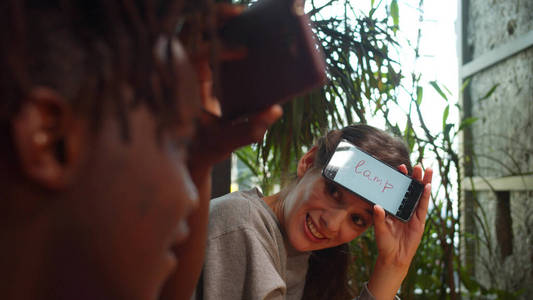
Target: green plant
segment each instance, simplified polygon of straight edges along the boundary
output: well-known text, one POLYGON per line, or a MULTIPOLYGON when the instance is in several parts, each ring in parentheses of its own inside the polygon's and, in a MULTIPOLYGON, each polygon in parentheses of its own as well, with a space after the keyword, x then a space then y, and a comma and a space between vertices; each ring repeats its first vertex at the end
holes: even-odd
MULTIPOLYGON (((400 63, 391 58, 390 53, 398 49, 397 36, 400 15, 397 1, 370 1, 370 9, 365 12, 355 10, 351 0, 316 1, 310 0, 309 12, 314 23, 317 36, 327 58, 329 82, 324 88, 284 104, 284 117, 267 132, 261 143, 240 149, 235 153, 260 179, 262 189, 267 194, 290 179, 298 159, 313 143, 315 137, 323 135, 325 129, 339 128, 356 122, 367 123, 369 119, 381 119, 388 130, 404 138, 412 153, 414 162, 423 164, 430 159, 434 162, 434 186, 424 236, 400 292, 401 299, 450 299, 490 297, 513 299, 518 294, 507 291, 487 288, 473 278, 460 258, 460 241, 464 239, 488 242, 487 229, 480 231, 481 237, 461 232, 459 221, 461 217, 459 208, 462 200, 461 188, 462 176, 460 171, 462 160, 474 157, 460 157, 458 149, 459 135, 476 122, 476 118, 462 118, 455 120, 450 116, 461 115, 461 108, 447 88, 433 80, 428 86, 442 98, 431 101, 440 101, 444 108, 440 116, 424 115, 425 107, 435 103, 424 98, 426 84, 416 71, 402 75, 400 63), (428 118, 437 119, 442 125, 438 130, 432 129, 427 124, 428 118), (335 16, 331 14, 332 7, 338 12, 335 16), (400 91, 404 95, 401 102, 399 95, 400 91)), ((357 292, 361 282, 368 280, 377 252, 371 229, 350 244, 350 248, 354 258, 350 271, 350 284, 357 292)), ((411 42, 413 57, 419 59, 420 30, 417 39, 411 42)), ((423 20, 423 0, 418 5, 420 25, 423 20)), ((487 92, 485 98, 489 98, 497 86, 487 92)), ((467 80, 459 92, 469 86, 467 80)), ((480 225, 486 223, 479 214, 480 225)))
POLYGON ((284 185, 291 178, 290 171, 294 169, 297 160, 314 141, 315 137, 324 134, 326 129, 338 128, 356 122, 366 123, 368 114, 374 114, 378 111, 386 111, 388 102, 396 102, 395 91, 399 86, 401 78, 399 70, 400 66, 388 56, 390 49, 397 45, 394 36, 398 21, 397 10, 389 9, 390 14, 382 19, 375 17, 380 5, 384 7, 381 1, 370 9, 369 14, 364 14, 354 8, 352 1, 322 1, 321 5, 309 0, 310 17, 313 21, 315 31, 326 57, 329 82, 325 87, 289 102, 284 107, 284 114, 281 120, 270 129, 261 143, 237 151, 237 155, 249 165, 255 165, 256 174, 264 175, 262 185, 263 191, 270 191, 274 185, 284 185), (332 7, 342 12, 336 15, 328 16, 325 11, 332 7), (250 150, 256 152, 256 158, 249 155, 250 150))

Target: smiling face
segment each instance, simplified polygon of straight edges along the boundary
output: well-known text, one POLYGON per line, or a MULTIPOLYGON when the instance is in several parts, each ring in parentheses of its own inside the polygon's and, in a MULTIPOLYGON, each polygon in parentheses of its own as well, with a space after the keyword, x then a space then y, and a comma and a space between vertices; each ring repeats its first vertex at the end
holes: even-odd
POLYGON ((332 155, 339 141, 344 138, 378 159, 392 166, 405 165, 409 174, 412 170, 409 158, 409 153, 403 141, 394 137, 383 131, 367 125, 360 124, 348 126, 340 130, 333 130, 318 140, 317 144, 299 160, 297 172, 298 180, 296 185, 286 189, 281 195, 264 199, 273 209, 285 230, 290 242, 295 249, 302 251, 316 250, 333 247, 351 241, 365 231, 373 223, 372 206, 367 202, 328 181, 321 174, 321 170, 332 155))
POLYGON ((315 146, 300 159, 298 166, 298 182, 283 195, 281 201, 282 205, 272 206, 285 230, 289 241, 294 248, 299 251, 311 251, 334 247, 349 242, 365 231, 372 223, 372 206, 368 203, 322 177, 320 168, 315 167, 314 163, 317 147, 315 146))
POLYGON ((287 195, 284 201, 283 224, 290 243, 297 251, 310 251, 334 247, 349 242, 365 231, 372 223, 372 206, 354 195, 326 180, 317 169, 310 169, 305 174, 287 195))

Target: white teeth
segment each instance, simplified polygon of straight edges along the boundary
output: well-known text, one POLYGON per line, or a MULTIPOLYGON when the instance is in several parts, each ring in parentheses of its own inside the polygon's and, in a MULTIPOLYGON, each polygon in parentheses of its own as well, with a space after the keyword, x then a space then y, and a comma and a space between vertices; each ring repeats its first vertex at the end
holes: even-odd
POLYGON ((319 232, 318 232, 316 228, 310 219, 310 218, 311 217, 307 216, 306 220, 308 227, 310 230, 313 236, 319 239, 321 239, 326 238, 319 232))

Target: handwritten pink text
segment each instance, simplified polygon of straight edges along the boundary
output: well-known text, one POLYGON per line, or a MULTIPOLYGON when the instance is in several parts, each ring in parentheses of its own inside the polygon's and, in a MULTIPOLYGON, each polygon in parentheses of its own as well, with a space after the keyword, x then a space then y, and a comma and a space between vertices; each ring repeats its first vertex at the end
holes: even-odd
POLYGON ((364 160, 360 160, 355 167, 355 173, 360 175, 366 178, 372 183, 374 183, 382 187, 381 193, 388 189, 392 189, 395 187, 390 183, 389 183, 387 179, 383 179, 378 176, 373 175, 371 170, 364 167, 366 163, 366 161, 364 160))

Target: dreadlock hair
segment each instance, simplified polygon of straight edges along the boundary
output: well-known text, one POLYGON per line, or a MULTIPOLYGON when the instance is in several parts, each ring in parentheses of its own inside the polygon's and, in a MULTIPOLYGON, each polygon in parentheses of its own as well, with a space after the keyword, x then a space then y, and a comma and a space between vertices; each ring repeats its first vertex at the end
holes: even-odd
MULTIPOLYGON (((313 167, 318 168, 323 168, 333 153, 339 141, 344 138, 379 159, 392 166, 398 166, 405 163, 410 175, 412 169, 407 148, 401 139, 394 137, 383 131, 367 125, 352 125, 339 130, 330 131, 316 143, 318 147, 313 167)), ((313 251, 310 257, 304 292, 302 299, 311 300, 346 300, 355 298, 354 292, 348 282, 348 267, 352 262, 348 244, 343 244, 336 247, 321 250, 313 251)))
POLYGON ((142 102, 155 114, 159 122, 163 124, 176 117, 174 105, 177 85, 170 42, 183 5, 183 0, 120 0, 116 1, 102 0, 3 0, 0 5, 0 18, 4 23, 0 28, 0 95, 2 99, 0 105, 0 123, 3 128, 19 110, 31 88, 38 85, 53 88, 69 101, 76 112, 85 115, 96 127, 104 109, 111 109, 120 123, 123 136, 128 139, 127 110, 142 102), (166 43, 166 57, 164 63, 156 59, 153 47, 162 40, 166 43))

